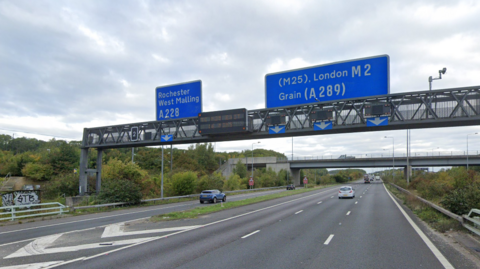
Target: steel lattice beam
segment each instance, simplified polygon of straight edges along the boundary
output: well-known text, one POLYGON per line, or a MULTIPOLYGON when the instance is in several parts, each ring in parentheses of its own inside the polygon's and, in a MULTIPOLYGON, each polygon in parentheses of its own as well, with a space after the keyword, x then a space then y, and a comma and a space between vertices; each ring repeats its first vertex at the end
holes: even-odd
POLYGON ((82 147, 86 149, 91 148, 114 148, 211 142, 283 137, 317 135, 358 132, 391 130, 480 125, 480 86, 418 92, 402 93, 378 96, 361 99, 353 99, 330 102, 322 102, 306 105, 267 109, 250 110, 247 115, 253 119, 253 128, 251 133, 246 133, 223 135, 203 136, 198 133, 198 118, 190 118, 177 120, 144 122, 84 129, 82 147), (364 112, 365 106, 370 104, 377 104, 388 105, 391 109, 388 126, 366 127, 367 117, 364 112), (329 109, 333 110, 332 130, 314 131, 310 113, 317 109, 329 109), (270 135, 266 122, 267 116, 272 113, 286 114, 285 134, 270 135), (130 130, 133 125, 139 127, 139 140, 135 142, 131 140, 130 130), (160 135, 173 135, 173 142, 160 142, 160 135))

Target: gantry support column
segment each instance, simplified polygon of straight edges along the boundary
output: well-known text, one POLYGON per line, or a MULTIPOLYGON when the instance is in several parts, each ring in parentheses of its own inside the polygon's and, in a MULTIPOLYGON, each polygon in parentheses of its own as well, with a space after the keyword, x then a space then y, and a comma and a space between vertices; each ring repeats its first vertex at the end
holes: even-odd
POLYGON ((87 191, 87 175, 88 155, 88 148, 83 148, 81 149, 80 162, 79 181, 79 195, 84 195, 87 191))
POLYGON ((101 179, 102 163, 103 149, 97 149, 97 153, 96 168, 96 192, 97 194, 100 193, 101 187, 101 179))

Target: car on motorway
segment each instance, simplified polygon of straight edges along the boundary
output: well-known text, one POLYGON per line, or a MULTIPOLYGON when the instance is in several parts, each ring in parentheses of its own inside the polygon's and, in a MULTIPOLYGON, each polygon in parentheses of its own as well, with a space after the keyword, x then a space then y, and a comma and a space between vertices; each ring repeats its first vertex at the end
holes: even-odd
POLYGON ((200 202, 200 203, 204 203, 205 201, 215 203, 219 201, 227 202, 226 201, 226 194, 222 192, 219 190, 206 190, 202 191, 199 198, 200 202))
POLYGON ((348 198, 352 198, 352 200, 355 196, 355 189, 353 187, 349 186, 342 186, 339 191, 338 196, 339 199, 348 198))
POLYGON ((293 184, 289 184, 288 186, 287 184, 286 190, 295 190, 295 185, 293 184))

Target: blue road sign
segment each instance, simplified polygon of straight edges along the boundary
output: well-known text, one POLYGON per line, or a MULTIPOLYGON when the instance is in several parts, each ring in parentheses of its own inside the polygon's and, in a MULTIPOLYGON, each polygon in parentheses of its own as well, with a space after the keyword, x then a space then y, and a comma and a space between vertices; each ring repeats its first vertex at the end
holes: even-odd
POLYGON ((388 117, 386 116, 384 117, 379 117, 371 118, 367 119, 367 127, 385 126, 388 125, 388 117))
POLYGON ((317 131, 328 130, 332 129, 332 122, 330 121, 324 121, 326 122, 314 123, 314 131, 317 131))
POLYGON ((173 135, 161 135, 161 142, 166 142, 173 141, 173 135))
POLYGON ((156 119, 157 121, 196 117, 202 112, 202 85, 200 80, 196 81, 158 87, 156 89, 156 119))
POLYGON ((285 126, 283 125, 278 125, 280 126, 270 127, 269 128, 269 134, 276 134, 285 133, 285 126))
POLYGON ((298 69, 269 74, 265 75, 265 84, 266 108, 282 107, 320 102, 389 94, 389 55, 381 55, 372 57, 352 60, 298 69))

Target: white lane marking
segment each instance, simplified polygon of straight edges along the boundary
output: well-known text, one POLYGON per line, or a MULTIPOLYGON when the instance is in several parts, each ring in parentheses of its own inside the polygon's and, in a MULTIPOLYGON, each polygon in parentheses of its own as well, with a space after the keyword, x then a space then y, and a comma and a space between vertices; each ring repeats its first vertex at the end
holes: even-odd
POLYGON ((348 211, 346 214, 347 216, 350 215, 351 211, 348 211))
POLYGON ((449 262, 430 240, 423 232, 413 221, 403 209, 395 200, 390 193, 386 188, 384 184, 384 187, 390 197, 410 224, 421 238, 429 248, 439 261, 444 267, 445 268, 455 268, 449 262))
POLYGON ((324 243, 324 245, 328 245, 334 236, 334 234, 331 234, 324 243))
POLYGON ((106 226, 102 235, 101 238, 115 237, 120 236, 141 235, 141 234, 158 233, 165 232, 178 231, 195 228, 199 227, 198 225, 194 226, 190 226, 176 227, 159 229, 155 229, 136 231, 130 231, 128 232, 124 231, 125 223, 126 222, 121 222, 123 223, 119 223, 106 226))
POLYGON ((362 198, 362 196, 359 197, 362 198))
POLYGON ((302 210, 299 211, 294 214, 298 214, 304 211, 302 210))
POLYGON ((354 203, 357 204, 359 202, 357 201, 354 203))
POLYGON ((259 232, 261 230, 256 230, 258 231, 255 231, 240 238, 242 238, 243 239, 248 237, 259 232))
MULTIPOLYGON (((194 228, 189 230, 184 230, 173 233, 167 235, 147 238, 146 237, 144 241, 130 245, 122 247, 112 250, 100 253, 92 256, 86 257, 82 260, 88 260, 119 251, 123 250, 143 244, 153 241, 161 239, 166 237, 170 237, 179 234, 193 230, 197 229, 199 228, 194 228)), ((293 202, 304 199, 307 199, 313 196, 321 194, 331 190, 326 190, 310 195, 284 202, 256 210, 242 214, 228 218, 209 223, 200 227, 205 227, 234 219, 252 214, 259 212, 293 202)), ((64 264, 64 263, 57 265, 59 266, 64 264)), ((67 261, 67 263, 71 261, 67 261)))
POLYGON ((63 262, 64 261, 48 261, 50 262, 35 263, 18 265, 2 267, 0 268, 4 269, 32 269, 49 268, 46 266, 49 266, 63 262))
POLYGON ((321 204, 323 202, 321 201, 320 201, 316 204, 321 204))
POLYGON ((67 247, 49 248, 45 248, 48 246, 38 244, 40 243, 34 244, 39 240, 36 240, 33 242, 13 253, 5 257, 4 259, 20 257, 48 254, 67 252, 71 252, 76 251, 89 249, 109 247, 113 246, 126 245, 138 243, 146 240, 151 238, 140 238, 125 240, 108 242, 103 242, 87 244, 67 247))
MULTIPOLYGON (((85 258, 86 257, 81 257, 76 259, 68 261, 65 262, 61 261, 61 265, 64 265, 76 262, 77 261, 79 261, 85 258)), ((54 264, 54 265, 46 267, 42 267, 42 269, 47 269, 57 267, 56 265, 58 264, 54 264)))
POLYGON ((189 204, 182 205, 178 205, 167 207, 165 207, 159 208, 133 212, 122 214, 113 215, 101 217, 87 219, 75 221, 60 223, 48 225, 34 227, 16 230, 12 231, 0 232, 0 234, 4 234, 18 232, 29 230, 42 228, 56 226, 75 223, 101 219, 113 217, 121 216, 140 213, 151 211, 166 209, 177 207, 179 207, 197 204, 195 203, 191 203, 189 204))
POLYGON ((334 196, 331 196, 332 199, 334 196))

